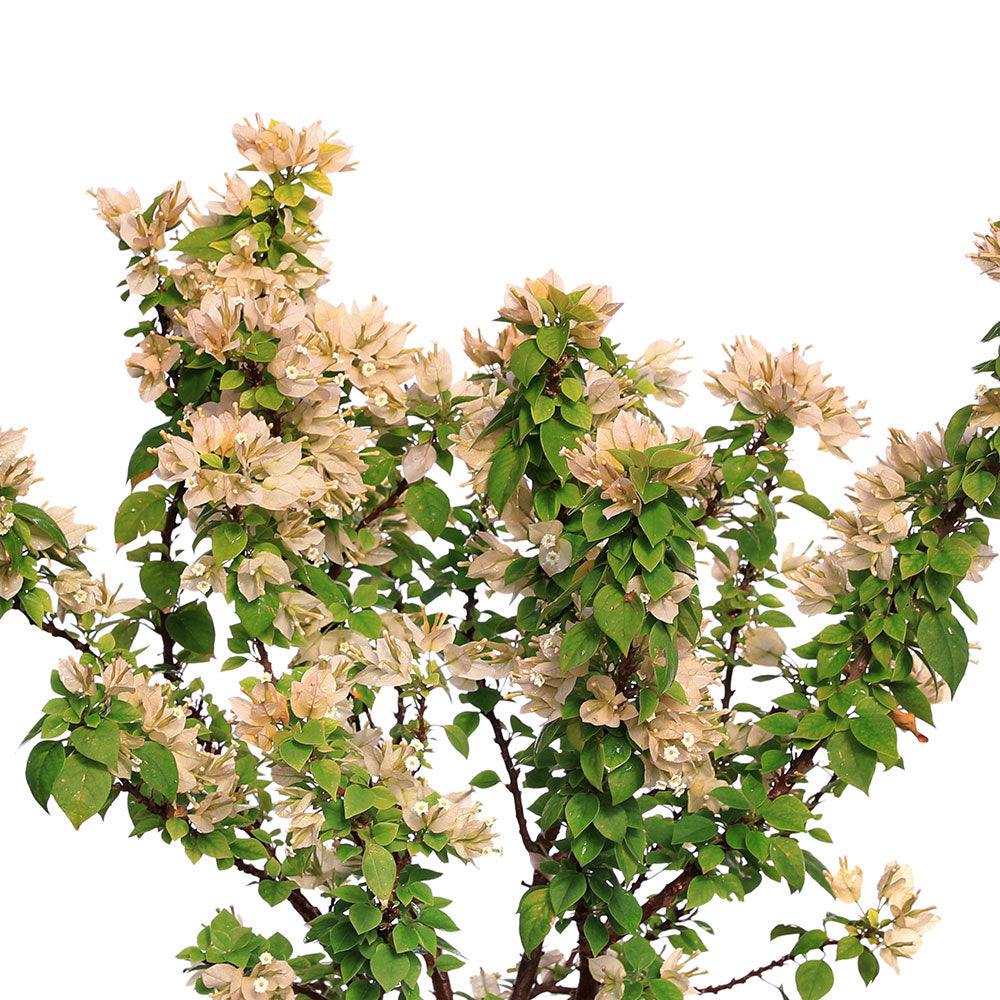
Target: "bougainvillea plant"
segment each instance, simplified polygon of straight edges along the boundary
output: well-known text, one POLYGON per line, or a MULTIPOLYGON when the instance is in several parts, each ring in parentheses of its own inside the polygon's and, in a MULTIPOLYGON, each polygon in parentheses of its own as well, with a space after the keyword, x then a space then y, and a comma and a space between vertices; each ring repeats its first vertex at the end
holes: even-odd
MULTIPOLYGON (((17 612, 73 649, 52 672, 53 695, 28 737, 27 784, 42 807, 53 801, 76 826, 111 809, 126 810, 137 834, 155 834, 199 863, 240 870, 268 904, 292 907, 303 921, 302 945, 244 925, 233 909, 219 909, 181 954, 196 993, 235 1000, 459 996, 625 1000, 719 993, 774 971, 805 1000, 829 993, 836 969, 870 984, 881 965, 912 957, 937 915, 919 903, 909 868, 892 863, 867 896, 858 870, 823 862, 830 838, 818 822, 827 799, 868 790, 879 768, 892 769, 966 672, 972 612, 961 589, 993 559, 985 519, 996 517, 1000 388, 983 388, 940 429, 891 436, 884 459, 857 477, 846 509, 830 512, 792 465, 793 438, 840 458, 867 420, 797 347, 774 355, 752 340, 734 342, 706 384, 724 405, 719 425, 667 430, 657 412, 683 402, 680 343, 656 342, 637 360, 620 353, 608 326, 619 307, 606 286, 565 287, 554 273, 507 288, 495 339, 465 332, 469 372, 458 379, 446 351, 409 345, 410 325, 387 320, 383 304, 333 305, 318 296, 328 273, 316 221, 332 175, 352 168, 351 149, 316 124, 300 131, 260 119, 233 128, 244 165, 200 212, 179 183, 144 204, 134 191, 95 190, 99 214, 128 256, 125 294, 139 305, 127 370, 159 415, 133 452, 114 536, 138 565, 141 596, 127 597, 85 568, 86 530, 67 509, 26 501, 35 470, 18 431, 0 433, 0 613, 17 612), (747 896, 767 878, 798 892, 811 877, 835 898, 815 927, 776 926, 776 958, 727 983, 696 975, 692 960, 711 940, 704 907, 747 896), (521 947, 504 971, 485 972, 475 958, 485 927, 458 929, 433 884, 444 865, 505 865, 528 886, 516 911, 521 947), (799 555, 778 541, 789 503, 817 517, 831 544, 799 555), (504 854, 475 789, 505 787, 516 832, 504 854), (434 757, 450 744, 469 763, 462 781, 435 782, 434 757), (242 696, 220 705, 209 689, 219 671, 240 671, 242 696), (794 613, 812 639, 788 649, 794 613)), ((972 256, 992 278, 1000 278, 1000 231, 992 227, 972 256)), ((990 357, 977 370, 995 379, 1000 362, 990 357)))

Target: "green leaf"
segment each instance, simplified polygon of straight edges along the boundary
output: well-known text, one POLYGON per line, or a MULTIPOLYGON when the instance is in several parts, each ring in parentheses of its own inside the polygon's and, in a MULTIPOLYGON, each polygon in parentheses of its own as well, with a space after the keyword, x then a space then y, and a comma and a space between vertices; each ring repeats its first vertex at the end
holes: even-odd
POLYGON ((349 920, 359 934, 364 934, 378 926, 382 921, 382 911, 377 907, 366 902, 359 901, 351 906, 349 910, 349 920))
MULTIPOLYGON (((287 880, 264 879, 258 885, 258 893, 263 900, 273 907, 286 900, 296 888, 295 884, 287 880)), ((200 837, 197 842, 199 847, 203 846, 204 837, 200 837)))
POLYGON ((553 360, 558 360, 563 354, 568 342, 569 332, 568 325, 561 324, 557 326, 540 328, 536 336, 537 345, 542 354, 553 360))
POLYGON ((55 542, 60 547, 68 553, 70 546, 62 530, 48 512, 42 509, 23 502, 17 502, 10 505, 10 511, 17 517, 30 523, 55 542))
POLYGON ((644 767, 640 756, 631 756, 627 762, 609 773, 608 780, 608 785, 612 798, 612 804, 616 805, 632 798, 635 793, 644 784, 644 767))
POLYGON ((168 748, 152 740, 148 741, 134 751, 140 762, 140 773, 143 781, 169 801, 173 801, 177 796, 179 777, 175 756, 168 748))
POLYGON ((829 520, 831 515, 828 507, 817 497, 807 494, 800 494, 790 498, 790 502, 794 503, 799 506, 825 520, 829 520))
POLYGON ((134 493, 124 499, 119 507, 116 515, 114 533, 116 542, 127 545, 141 535, 154 531, 162 530, 165 525, 166 517, 165 491, 161 486, 148 491, 134 493))
POLYGON ((409 969, 409 955, 397 955, 391 947, 383 942, 378 944, 370 961, 371 972, 384 991, 388 992, 396 988, 403 980, 409 969))
POLYGON ((470 786, 478 788, 488 788, 500 783, 501 780, 494 770, 484 770, 473 777, 470 781, 470 786))
POLYGON ((251 222, 247 216, 238 216, 221 225, 200 227, 188 234, 173 245, 173 250, 204 260, 219 260, 224 256, 223 252, 210 245, 219 241, 230 239, 251 222))
POLYGON ((602 587, 594 599, 594 618, 600 628, 618 647, 623 655, 627 653, 643 622, 644 614, 640 607, 626 599, 624 592, 617 586, 609 584, 602 587))
POLYGON ((851 733, 845 731, 834 733, 827 742, 826 746, 829 754, 831 766, 839 778, 859 788, 867 793, 871 780, 874 775, 877 759, 875 753, 862 745, 851 733))
POLYGON ((49 798, 54 784, 62 769, 65 758, 65 752, 62 744, 52 741, 41 741, 33 747, 26 762, 26 780, 31 793, 40 806, 47 811, 49 798))
POLYGON ((795 840, 785 837, 774 837, 769 840, 770 850, 770 857, 779 874, 784 878, 792 891, 799 891, 804 887, 805 873, 805 864, 803 852, 795 840))
POLYGON ((95 728, 83 726, 74 729, 69 738, 70 745, 84 756, 109 768, 117 767, 120 738, 120 730, 117 724, 108 719, 101 719, 95 728))
POLYGON ((763 812, 764 819, 772 826, 778 829, 790 831, 803 831, 811 815, 809 808, 795 795, 787 794, 776 797, 765 806, 763 812))
POLYGON ((969 570, 976 554, 976 548, 964 539, 957 536, 946 536, 930 554, 930 565, 935 571, 953 576, 964 577, 969 570))
POLYGON ((997 480, 993 475, 984 469, 966 473, 962 480, 962 490, 974 503, 981 504, 993 494, 997 485, 997 480))
POLYGON ((79 828, 86 819, 95 814, 103 807, 111 791, 112 777, 106 767, 78 754, 73 754, 67 758, 52 788, 52 796, 75 827, 79 828))
POLYGON ((592 823, 600 808, 600 800, 590 792, 582 792, 574 795, 569 801, 566 806, 565 812, 567 823, 572 834, 576 837, 581 833, 592 823))
POLYGON ((642 914, 641 905, 634 895, 620 888, 615 887, 607 904, 609 912, 614 921, 620 925, 627 933, 635 933, 638 929, 642 914))
POLYGON ((798 966, 795 976, 796 986, 802 1000, 819 1000, 832 989, 834 982, 834 975, 829 965, 824 960, 809 960, 798 966))
POLYGON ((714 839, 718 832, 715 821, 708 817, 698 814, 684 814, 673 826, 671 837, 671 843, 675 845, 686 843, 703 843, 714 839))
MULTIPOLYGON (((497 511, 502 513, 504 507, 523 477, 528 462, 529 452, 527 448, 514 446, 509 444, 496 451, 490 464, 487 479, 487 490, 490 500, 497 511)), ((542 426, 549 426, 551 422, 542 426)))
POLYGON ((286 739, 278 748, 279 755, 286 763, 297 771, 301 772, 311 756, 313 751, 312 746, 300 743, 293 739, 286 739))
POLYGON ((396 863, 391 853, 383 847, 370 842, 365 849, 362 861, 362 872, 370 889, 379 899, 384 901, 389 899, 396 881, 396 863))
POLYGON ((543 452, 552 468, 561 479, 565 479, 569 473, 568 461, 560 453, 564 447, 572 450, 576 448, 579 440, 583 435, 580 429, 571 427, 557 418, 552 418, 540 426, 539 435, 543 452))
MULTIPOLYGON (((408 487, 405 496, 404 505, 407 515, 411 518, 433 538, 439 537, 446 527, 451 508, 447 495, 438 487, 426 480, 422 480, 408 487)), ((498 511, 503 509, 497 506, 498 511)))
POLYGON ((165 617, 166 629, 169 636, 184 647, 194 653, 204 655, 214 654, 215 636, 214 624, 206 604, 199 602, 193 602, 183 606, 165 617))
POLYGON ((624 839, 628 826, 628 815, 623 805, 609 805, 604 803, 593 822, 596 829, 607 839, 617 843, 624 839))
POLYGON ((247 547, 248 537, 247 532, 241 524, 234 522, 224 522, 214 529, 212 533, 212 552, 217 563, 221 564, 227 562, 243 551, 247 547))
POLYGON ((551 905, 556 915, 560 915, 574 906, 578 900, 582 898, 587 888, 587 880, 582 872, 574 870, 564 869, 553 878, 548 887, 549 896, 551 905))
POLYGON ((896 727, 887 715, 875 714, 866 714, 850 720, 850 730, 858 742, 879 754, 894 758, 898 756, 897 745, 896 727))
POLYGON ((546 357, 539 349, 534 339, 528 339, 517 346, 511 356, 509 367, 522 386, 527 386, 546 362, 546 357))
POLYGON ((572 626, 564 637, 560 647, 560 664, 563 671, 567 671, 580 666, 589 661, 597 651, 601 641, 602 633, 596 622, 589 618, 572 626))
POLYGON ((942 677, 954 694, 963 677, 968 663, 968 640, 959 622, 947 611, 928 611, 921 617, 917 630, 917 640, 925 661, 931 669, 942 677))
POLYGON ((543 942, 555 919, 555 913, 551 904, 547 888, 536 888, 528 891, 522 898, 518 908, 520 939, 525 952, 531 952, 543 942))
POLYGON ((371 808, 374 803, 374 795, 371 788, 359 785, 351 784, 346 789, 343 800, 345 813, 345 817, 349 819, 371 808))
POLYGON ((604 748, 600 740, 592 739, 582 747, 580 754, 580 761, 581 769, 591 784, 600 791, 603 787, 605 764, 604 748))
POLYGON ((644 506, 638 518, 640 527, 651 545, 656 545, 668 536, 673 526, 673 518, 669 506, 664 502, 657 502, 644 506))
POLYGON ((153 605, 163 611, 175 606, 180 590, 181 576, 187 565, 182 562, 156 560, 145 563, 140 569, 140 584, 144 593, 153 605))

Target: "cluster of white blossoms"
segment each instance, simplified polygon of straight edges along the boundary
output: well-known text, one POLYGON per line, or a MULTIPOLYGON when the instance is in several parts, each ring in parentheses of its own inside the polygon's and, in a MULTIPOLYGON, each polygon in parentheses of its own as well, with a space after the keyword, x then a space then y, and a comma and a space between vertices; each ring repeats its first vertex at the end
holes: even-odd
MULTIPOLYGON (((609 950, 600 955, 588 960, 589 971, 595 982, 600 985, 595 1000, 622 1000, 625 994, 627 973, 624 965, 615 953, 609 950)), ((690 995, 699 992, 692 982, 693 977, 703 974, 702 970, 688 966, 699 953, 688 955, 680 948, 676 948, 672 953, 664 958, 659 967, 659 979, 666 981, 678 989, 682 995, 690 995)))
POLYGON ((226 963, 217 963, 195 973, 189 981, 189 986, 199 982, 211 991, 210 996, 219 1000, 294 1000, 295 994, 293 986, 296 980, 295 972, 286 961, 277 960, 265 952, 258 964, 248 971, 226 963))
POLYGON ((909 866, 891 862, 886 867, 877 885, 878 901, 877 906, 866 911, 860 904, 863 885, 863 873, 859 867, 848 868, 847 858, 841 858, 839 869, 834 875, 827 871, 822 872, 835 896, 841 902, 858 904, 862 918, 849 924, 847 928, 863 936, 870 933, 876 934, 880 947, 879 954, 882 960, 898 973, 898 958, 913 958, 923 943, 923 935, 937 924, 940 918, 932 912, 936 907, 916 908, 919 891, 914 889, 912 872, 909 866))
POLYGON ((499 852, 494 843, 498 835, 492 830, 493 817, 484 816, 482 804, 476 800, 471 788, 442 796, 414 773, 420 769, 424 748, 421 743, 411 740, 395 744, 385 738, 380 728, 369 727, 360 730, 351 737, 351 745, 358 761, 372 778, 392 792, 401 808, 404 822, 414 832, 426 831, 447 836, 448 844, 464 862, 499 852))
POLYGON ((722 372, 706 372, 710 380, 705 384, 713 394, 728 402, 741 404, 746 410, 763 418, 782 417, 797 427, 810 427, 819 435, 821 448, 845 459, 844 446, 861 435, 869 420, 858 416, 864 404, 850 405, 843 388, 826 384, 830 376, 823 373, 820 365, 808 361, 797 346, 773 356, 755 339, 742 338, 726 349, 728 362, 722 372))
MULTIPOLYGON (((117 698, 139 711, 138 723, 146 737, 171 751, 178 770, 178 791, 191 796, 191 804, 181 812, 200 833, 213 832, 216 823, 236 815, 246 809, 236 771, 235 750, 215 753, 203 749, 198 740, 199 726, 191 719, 187 708, 172 697, 172 690, 169 684, 151 684, 146 676, 119 655, 103 666, 97 678, 91 668, 82 665, 73 658, 61 660, 58 668, 61 681, 71 693, 85 695, 98 693, 96 679, 102 684, 104 700, 109 704, 117 698)), ((123 730, 114 775, 126 781, 139 769, 140 761, 135 752, 144 744, 144 739, 123 730)))
POLYGON ((639 512, 643 506, 636 484, 630 476, 631 464, 625 453, 635 453, 640 456, 661 446, 667 446, 683 454, 679 457, 673 454, 665 467, 658 467, 654 457, 649 464, 648 481, 665 484, 683 494, 695 494, 701 481, 712 475, 713 457, 704 452, 704 442, 698 433, 688 428, 675 428, 673 437, 668 437, 657 423, 636 412, 623 409, 610 424, 599 428, 595 436, 586 435, 576 449, 567 449, 565 454, 571 474, 579 481, 601 489, 601 498, 611 501, 603 513, 609 518, 624 511, 639 512))

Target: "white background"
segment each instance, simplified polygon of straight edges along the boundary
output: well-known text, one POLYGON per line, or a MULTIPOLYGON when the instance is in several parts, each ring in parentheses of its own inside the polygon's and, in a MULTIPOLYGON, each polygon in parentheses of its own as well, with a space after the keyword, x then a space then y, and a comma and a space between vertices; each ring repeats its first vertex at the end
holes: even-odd
MULTIPOLYGON (((418 322, 417 339, 455 346, 463 326, 489 326, 507 284, 555 267, 569 283, 609 282, 625 305, 611 328, 633 352, 655 338, 685 338, 696 369, 720 364, 720 342, 747 333, 774 347, 808 342, 855 398, 868 398, 873 433, 851 451, 862 467, 882 450, 888 426, 925 429, 971 399, 979 337, 1000 315, 1000 290, 964 259, 972 233, 1000 208, 1000 136, 996 127, 995 46, 1000 13, 989 4, 731 4, 710 5, 557 3, 318 5, 231 3, 31 5, 8 15, 3 173, 5 306, 0 354, 0 427, 27 425, 44 480, 34 497, 78 506, 81 519, 96 524, 94 566, 115 566, 110 528, 134 441, 155 418, 123 371, 133 311, 116 298, 123 260, 84 196, 89 185, 134 186, 147 199, 182 175, 199 200, 239 163, 228 132, 233 122, 256 111, 301 125, 319 118, 354 145, 360 170, 338 178, 324 220, 335 268, 325 295, 336 300, 380 295, 396 318, 418 322)), ((66 818, 41 812, 26 792, 19 740, 48 696, 48 672, 66 648, 9 615, 0 624, 5 713, 0 749, 6 911, 4 986, 9 997, 47 993, 106 998, 187 996, 175 954, 219 906, 233 904, 257 929, 295 931, 295 920, 265 906, 237 873, 196 866, 154 838, 127 840, 122 806, 74 834, 66 818)), ((944 919, 898 980, 887 968, 867 995, 888 998, 988 995, 995 965, 994 786, 998 576, 973 593, 985 620, 972 634, 986 648, 925 747, 905 739, 907 770, 878 775, 871 800, 853 792, 825 813, 837 847, 819 845, 828 864, 844 849, 869 872, 869 890, 888 859, 907 861, 944 919)), ((469 963, 499 971, 515 959, 513 907, 526 868, 511 837, 508 854, 450 880, 469 963)), ((773 923, 790 919, 816 926, 829 901, 815 886, 793 899, 770 886, 744 902, 704 908, 717 932, 705 984, 740 974, 780 953, 766 938, 773 923)), ((836 503, 853 466, 819 454, 803 432, 796 460, 817 492, 836 503)), ((703 425, 717 414, 694 377, 688 422, 703 425)), ((857 972, 840 964, 834 997, 863 996, 857 972)), ((741 995, 778 997, 759 983, 741 995)))

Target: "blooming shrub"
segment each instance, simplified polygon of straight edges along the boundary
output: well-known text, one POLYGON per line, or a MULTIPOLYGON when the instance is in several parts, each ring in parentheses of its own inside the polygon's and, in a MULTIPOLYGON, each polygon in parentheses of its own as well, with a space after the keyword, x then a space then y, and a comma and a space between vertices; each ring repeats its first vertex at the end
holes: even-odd
MULTIPOLYGON (((754 340, 737 340, 707 383, 728 417, 705 430, 664 426, 659 409, 684 403, 679 343, 656 342, 637 360, 621 354, 608 331, 619 306, 606 286, 565 287, 554 273, 507 288, 496 339, 465 333, 471 373, 459 378, 446 351, 409 344, 410 325, 389 320, 383 304, 332 305, 318 296, 328 271, 316 222, 331 175, 352 169, 351 149, 317 124, 302 130, 258 120, 233 129, 245 165, 200 212, 179 183, 145 204, 134 191, 96 190, 98 213, 128 256, 126 290, 140 308, 127 370, 160 415, 133 452, 114 536, 138 565, 142 596, 129 597, 85 568, 86 531, 69 510, 26 501, 35 474, 20 431, 0 433, 0 615, 14 610, 73 648, 52 673, 53 696, 31 734, 26 780, 42 807, 53 800, 75 825, 124 806, 138 835, 154 832, 196 861, 244 872, 270 905, 290 905, 303 920, 304 947, 250 928, 222 908, 182 953, 196 993, 235 1000, 423 995, 621 1000, 719 993, 786 965, 802 1000, 825 996, 838 969, 853 966, 865 982, 914 953, 938 917, 918 903, 909 868, 890 863, 865 909, 861 873, 843 861, 834 875, 806 845, 831 841, 817 822, 827 798, 870 786, 877 770, 901 766, 901 748, 959 687, 969 659, 963 582, 977 580, 992 558, 985 519, 996 516, 1000 388, 983 389, 945 425, 913 436, 894 430, 882 460, 856 478, 846 509, 830 512, 793 467, 789 442, 798 435, 839 459, 866 427, 861 408, 797 347, 774 355, 754 340), (794 938, 774 960, 730 982, 700 985, 692 958, 706 949, 702 908, 714 900, 742 899, 768 878, 798 892, 811 877, 839 903, 814 929, 779 925, 774 935, 794 938), (476 970, 476 930, 463 942, 433 881, 447 864, 510 864, 527 885, 517 913, 522 951, 503 974, 476 970), (791 503, 827 525, 828 547, 779 554, 778 528, 791 503), (433 758, 446 741, 464 758, 499 751, 501 773, 471 765, 459 789, 435 782, 433 758), (504 785, 520 842, 501 845, 475 789, 504 785), (205 684, 219 669, 240 671, 243 696, 219 705, 205 684), (781 633, 817 614, 813 638, 790 650, 781 633)), ((996 227, 973 256, 992 278, 1000 278, 996 227)))

